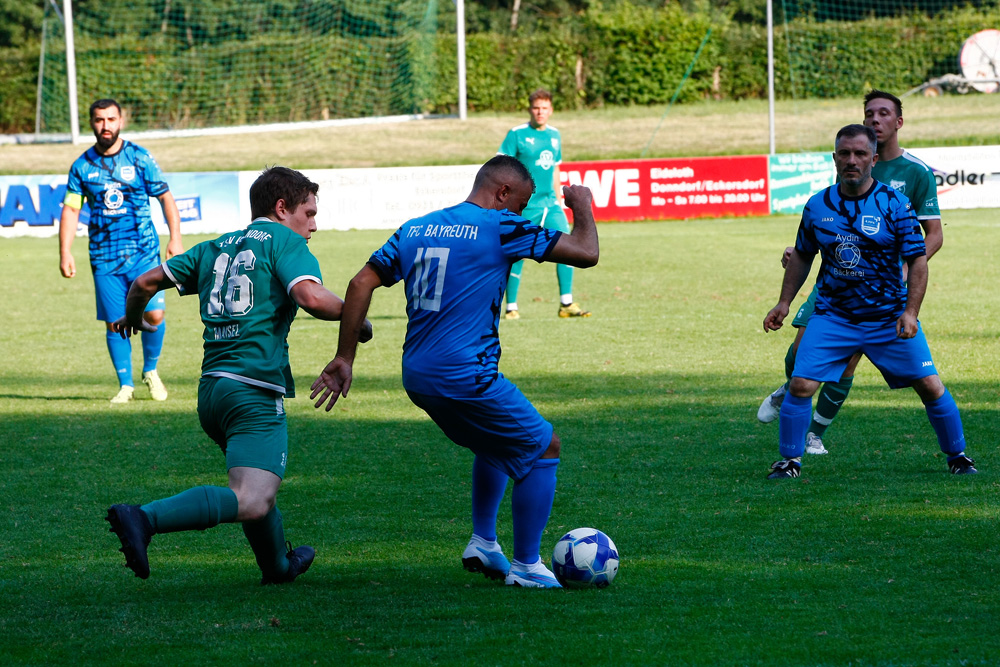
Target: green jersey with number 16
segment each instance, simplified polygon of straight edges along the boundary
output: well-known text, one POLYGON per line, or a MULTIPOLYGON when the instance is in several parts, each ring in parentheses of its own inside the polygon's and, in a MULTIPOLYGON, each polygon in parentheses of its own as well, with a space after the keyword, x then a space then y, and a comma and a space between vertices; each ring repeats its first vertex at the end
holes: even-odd
POLYGON ((288 358, 287 335, 298 308, 290 295, 292 287, 305 279, 322 284, 319 263, 308 249, 305 238, 284 226, 266 218, 257 218, 248 227, 199 244, 183 254, 172 258, 163 264, 164 271, 182 295, 199 294, 201 318, 205 326, 202 375, 225 377, 294 397, 294 386, 288 358))

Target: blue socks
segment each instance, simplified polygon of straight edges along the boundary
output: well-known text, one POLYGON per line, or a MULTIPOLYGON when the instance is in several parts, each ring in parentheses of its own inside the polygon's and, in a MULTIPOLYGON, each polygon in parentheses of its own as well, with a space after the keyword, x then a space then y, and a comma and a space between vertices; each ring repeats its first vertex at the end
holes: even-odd
POLYGON ((965 448, 965 441, 962 423, 958 408, 949 391, 946 388, 944 394, 934 401, 924 404, 930 422, 937 436, 941 451, 951 457, 961 454, 965 448))
MULTIPOLYGON (((124 339, 116 332, 106 330, 106 339, 108 351, 113 364, 120 386, 134 386, 132 374, 132 348, 130 339, 124 339)), ((156 369, 163 345, 166 324, 165 320, 159 324, 156 332, 142 332, 141 336, 144 359, 143 368, 144 373, 156 369)))
POLYGON ((499 506, 503 498, 509 477, 503 472, 477 456, 474 460, 472 479, 472 513, 473 533, 488 542, 496 540, 496 525, 499 506))
POLYGON ((539 459, 528 474, 514 484, 512 498, 514 541, 513 555, 515 560, 525 564, 533 564, 539 560, 541 537, 550 515, 556 486, 556 475, 559 459, 539 459))
POLYGON ((164 320, 158 326, 157 331, 153 332, 142 332, 141 336, 144 359, 143 370, 144 373, 156 369, 161 352, 165 335, 166 321, 164 320))
POLYGON ((107 346, 120 386, 135 386, 132 377, 131 344, 130 339, 124 339, 117 333, 106 329, 107 346))
POLYGON ((812 404, 812 397, 802 398, 787 393, 782 403, 779 415, 779 452, 783 458, 798 458, 804 455, 806 434, 811 420, 812 404))
POLYGON ((227 487, 200 486, 189 489, 174 496, 142 505, 140 509, 146 514, 154 530, 158 533, 176 532, 190 530, 203 530, 222 523, 230 523, 236 520, 238 508, 238 501, 235 493, 227 487))

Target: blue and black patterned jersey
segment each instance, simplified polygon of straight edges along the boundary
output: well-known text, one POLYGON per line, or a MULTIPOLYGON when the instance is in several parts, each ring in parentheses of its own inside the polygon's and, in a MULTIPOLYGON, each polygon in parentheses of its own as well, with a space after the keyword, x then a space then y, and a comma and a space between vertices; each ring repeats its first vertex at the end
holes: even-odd
POLYGON ((67 203, 75 196, 85 198, 90 208, 88 228, 90 258, 94 274, 126 273, 135 263, 159 256, 159 240, 150 215, 149 198, 159 196, 170 190, 161 171, 149 151, 124 139, 121 149, 113 155, 100 155, 93 146, 76 160, 70 169, 67 187, 67 203))
POLYGON ((798 251, 808 256, 821 253, 822 263, 817 280, 818 291, 815 312, 821 315, 831 315, 849 323, 893 321, 901 315, 906 306, 906 287, 903 280, 900 259, 906 260, 925 254, 925 245, 910 201, 900 192, 875 180, 870 189, 859 198, 844 198, 837 185, 829 187, 810 198, 803 212, 795 245, 798 251))
POLYGON ((518 260, 526 258, 543 261, 563 233, 538 226, 509 211, 490 210, 465 202, 407 222, 368 260, 387 287, 404 280, 406 290, 408 323, 402 358, 402 378, 405 389, 421 393, 449 397, 468 396, 483 393, 499 376, 498 364, 501 354, 498 327, 503 297, 511 265, 518 260))

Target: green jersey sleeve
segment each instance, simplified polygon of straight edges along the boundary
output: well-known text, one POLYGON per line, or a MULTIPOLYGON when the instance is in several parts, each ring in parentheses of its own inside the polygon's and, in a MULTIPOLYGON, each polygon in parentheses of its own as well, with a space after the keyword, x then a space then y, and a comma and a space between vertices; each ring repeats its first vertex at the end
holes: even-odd
POLYGON ((502 143, 498 152, 500 154, 518 158, 518 145, 517 136, 514 129, 509 130, 502 143))

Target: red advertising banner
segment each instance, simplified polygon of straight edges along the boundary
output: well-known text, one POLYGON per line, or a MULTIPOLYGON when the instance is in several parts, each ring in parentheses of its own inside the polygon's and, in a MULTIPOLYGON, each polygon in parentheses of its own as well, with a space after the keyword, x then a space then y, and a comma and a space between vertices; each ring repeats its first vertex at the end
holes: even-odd
POLYGON ((562 163, 560 176, 562 184, 582 184, 588 186, 594 194, 595 218, 599 221, 626 221, 762 215, 770 214, 767 156, 737 156, 727 157, 627 160, 562 163))

